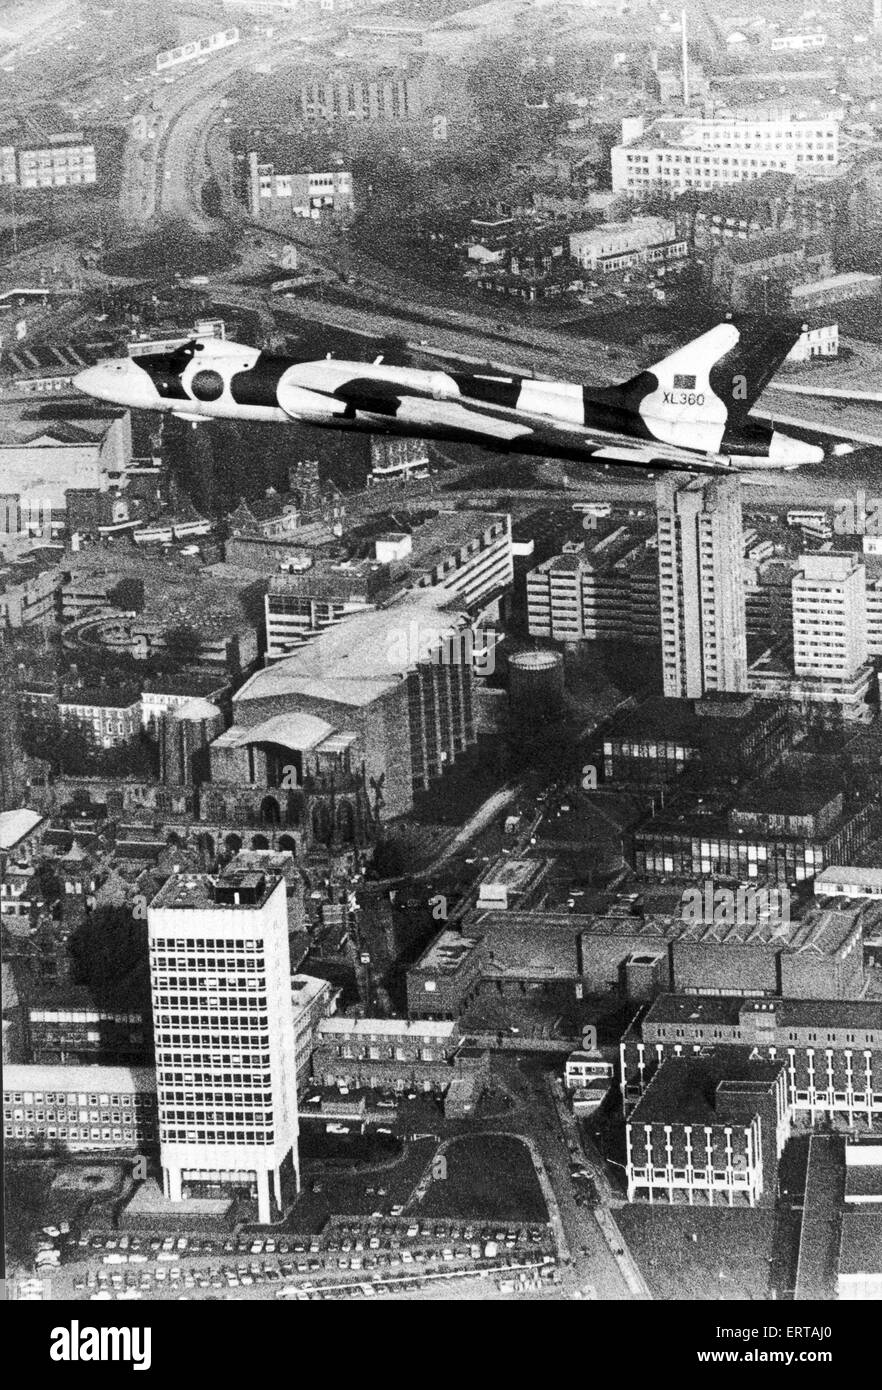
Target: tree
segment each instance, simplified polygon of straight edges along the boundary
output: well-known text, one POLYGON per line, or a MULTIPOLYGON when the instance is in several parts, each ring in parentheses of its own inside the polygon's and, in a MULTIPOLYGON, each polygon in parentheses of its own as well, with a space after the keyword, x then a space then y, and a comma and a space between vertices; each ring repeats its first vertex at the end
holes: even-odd
POLYGON ((48 1164, 34 1161, 7 1161, 4 1167, 5 1207, 4 1236, 6 1256, 9 1265, 30 1266, 34 1254, 33 1235, 44 1218, 54 1173, 48 1164))
POLYGON ((165 630, 163 637, 167 654, 176 665, 187 665, 197 660, 201 647, 201 637, 197 629, 184 621, 165 630))
POLYGON ((123 576, 108 594, 108 599, 111 605, 125 611, 132 611, 139 612, 143 609, 144 599, 144 583, 142 579, 132 576, 123 576))
POLYGON ((137 921, 127 907, 102 906, 97 908, 80 923, 70 938, 69 947, 75 970, 76 982, 88 987, 99 1005, 122 1005, 123 1001, 146 1005, 149 998, 149 970, 146 929, 143 921, 137 921))

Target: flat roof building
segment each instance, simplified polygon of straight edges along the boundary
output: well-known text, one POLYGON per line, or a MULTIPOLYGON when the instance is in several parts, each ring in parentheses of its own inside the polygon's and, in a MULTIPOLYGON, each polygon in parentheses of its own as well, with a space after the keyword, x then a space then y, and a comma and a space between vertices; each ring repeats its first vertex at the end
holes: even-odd
POLYGON ((241 869, 216 876, 173 874, 147 908, 162 1165, 166 1197, 174 1201, 238 1190, 256 1194, 259 1221, 266 1224, 283 1207, 282 1174, 290 1164, 299 1190, 296 1041, 293 1019, 285 879, 279 875, 241 869))

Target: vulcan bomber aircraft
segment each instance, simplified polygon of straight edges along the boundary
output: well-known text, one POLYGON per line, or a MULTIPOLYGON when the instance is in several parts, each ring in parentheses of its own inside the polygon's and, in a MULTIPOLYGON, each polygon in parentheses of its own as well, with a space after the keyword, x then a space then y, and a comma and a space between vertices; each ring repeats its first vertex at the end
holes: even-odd
MULTIPOLYGON (((303 360, 213 338, 193 338, 168 351, 106 360, 81 372, 73 381, 87 395, 123 406, 166 412, 192 422, 214 419, 305 424, 321 428, 469 443, 494 451, 579 462, 714 473, 741 469, 790 468, 822 461, 824 450, 751 417, 750 410, 800 334, 800 324, 726 319, 621 384, 604 387, 480 371, 436 370, 326 358, 303 360)), ((850 452, 850 445, 840 443, 832 452, 850 452)))

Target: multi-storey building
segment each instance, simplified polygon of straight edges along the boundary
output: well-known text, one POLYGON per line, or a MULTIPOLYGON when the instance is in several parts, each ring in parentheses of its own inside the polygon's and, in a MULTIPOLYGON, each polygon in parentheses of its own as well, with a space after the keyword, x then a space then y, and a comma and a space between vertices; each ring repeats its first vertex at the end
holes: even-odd
POLYGON ((612 531, 582 543, 566 542, 562 554, 548 560, 527 574, 527 611, 529 635, 565 641, 586 640, 609 641, 622 640, 650 644, 660 641, 658 561, 654 537, 643 536, 626 526, 616 526, 612 531))
POLYGON ((114 691, 108 688, 70 687, 62 692, 58 702, 58 712, 62 722, 78 729, 91 741, 103 748, 124 746, 137 738, 141 728, 141 701, 139 692, 114 691))
MULTIPOLYGON (((513 580, 513 555, 510 517, 506 514, 450 511, 437 514, 408 532, 384 532, 374 538, 374 558, 316 562, 296 571, 271 576, 265 601, 268 658, 275 659, 288 655, 309 638, 365 610, 384 608, 404 592, 432 588, 439 602, 456 599, 457 606, 478 620, 491 612, 513 580)), ((390 616, 390 629, 397 627, 390 616)))
POLYGON ((352 173, 344 170, 312 171, 277 174, 272 163, 260 163, 256 153, 249 154, 249 176, 248 199, 250 212, 256 219, 278 214, 315 219, 328 212, 339 214, 351 210, 354 204, 352 173))
POLYGON ((621 785, 647 788, 663 786, 676 780, 690 763, 699 760, 710 787, 712 780, 742 778, 758 766, 770 767, 790 743, 787 717, 779 706, 758 702, 751 694, 731 697, 709 696, 697 701, 657 698, 621 715, 603 739, 604 780, 621 785))
POLYGON ((19 629, 29 627, 45 627, 56 622, 59 596, 66 573, 57 565, 40 566, 36 560, 28 564, 25 556, 20 562, 0 567, 0 628, 19 629))
POLYGON ((355 121, 412 120, 421 114, 421 97, 419 79, 394 70, 359 77, 328 73, 324 78, 301 84, 294 92, 294 114, 305 122, 324 121, 330 124, 355 121))
POLYGON ((743 574, 741 497, 739 478, 684 480, 673 474, 662 479, 656 485, 664 695, 698 697, 711 690, 742 691, 747 689, 746 623, 743 574))
POLYGON ((674 220, 658 217, 635 217, 628 222, 618 223, 604 223, 592 229, 571 233, 569 239, 569 255, 585 270, 607 274, 629 269, 642 264, 655 264, 684 257, 688 250, 688 238, 678 235, 674 220))
POLYGON ((268 658, 277 659, 288 655, 320 632, 347 620, 351 615, 379 606, 388 593, 389 579, 388 568, 374 560, 344 560, 313 564, 295 572, 275 574, 270 577, 265 598, 265 618, 268 658))
POLYGON ((23 189, 52 188, 93 184, 97 181, 95 146, 84 138, 82 132, 70 132, 51 136, 42 143, 20 146, 17 153, 18 169, 18 182, 23 189))
POLYGON ((622 1096, 626 1115, 637 1105, 658 1068, 670 1057, 688 1057, 734 1046, 749 1048, 749 1055, 786 1065, 787 1104, 794 1115, 806 1114, 813 1123, 824 1116, 844 1116, 850 1128, 861 1125, 871 1128, 882 1126, 882 1005, 879 1001, 828 999, 752 999, 735 995, 708 997, 664 994, 655 999, 640 1023, 626 1034, 620 1046, 622 1096))
POLYGON ((304 974, 296 974, 291 977, 291 990, 295 1040, 296 1067, 298 1088, 302 1087, 309 1075, 311 1061, 321 1022, 335 1012, 339 992, 328 980, 304 974))
POLYGON ((481 937, 467 936, 455 931, 444 930, 434 939, 407 973, 407 1004, 409 1018, 417 1019, 456 1020, 480 992, 484 956, 479 948, 481 937))
MULTIPOLYGON (((821 552, 801 556, 791 582, 792 660, 779 642, 766 650, 751 665, 748 673, 749 687, 759 695, 804 704, 835 707, 843 719, 853 723, 869 723, 873 716, 872 691, 874 672, 869 656, 875 652, 879 638, 878 625, 879 597, 872 579, 867 585, 865 562, 854 554, 821 552)), ((789 624, 778 627, 781 637, 789 636, 789 624)))
POLYGON ((155 1149, 157 1141, 157 1103, 155 1074, 151 1068, 104 1066, 30 1065, 5 1064, 3 1070, 4 1137, 9 1147, 49 1148, 59 1144, 71 1152, 155 1149))
POLYGON ((299 1188, 297 1067, 292 1005, 285 879, 278 875, 232 870, 217 877, 173 875, 147 908, 160 1134, 160 1154, 166 1196, 171 1199, 243 1189, 257 1196, 259 1221, 267 1222, 282 1205, 282 1174, 291 1165, 299 1188))
POLYGON ((673 1204, 773 1205, 776 1197, 778 1162, 791 1132, 791 1111, 787 1101, 785 1062, 753 1059, 747 1049, 729 1047, 706 1053, 671 1056, 657 1069, 626 1123, 626 1164, 628 1200, 641 1197, 673 1204))
POLYGON ((804 554, 792 583, 793 617, 794 671, 797 677, 832 679, 848 678, 866 663, 868 657, 865 568, 852 553, 826 553, 804 554))
POLYGON ((772 775, 746 786, 722 804, 698 805, 692 810, 662 810, 634 829, 634 866, 641 876, 662 879, 687 879, 713 876, 786 882, 812 878, 829 864, 846 863, 856 858, 874 835, 877 819, 872 805, 850 794, 847 798, 829 769, 792 755, 778 764, 772 775))
POLYGON ((644 196, 663 188, 679 193, 688 189, 704 189, 758 178, 768 170, 827 176, 836 170, 838 159, 838 121, 830 117, 782 119, 731 119, 661 118, 647 129, 641 119, 627 122, 622 143, 611 150, 612 191, 634 197, 644 196))
POLYGON ((442 1079, 449 1083, 451 1076, 451 1058, 462 1042, 458 1023, 451 1021, 332 1017, 319 1022, 313 1061, 313 1077, 322 1084, 396 1088, 401 1091, 409 1084, 430 1090, 442 1079))
POLYGON ((145 1009, 135 1006, 99 1004, 85 988, 71 986, 61 990, 51 990, 30 998, 24 1007, 25 1044, 34 1064, 74 1064, 143 1065, 151 1059, 149 1018, 145 1018, 145 1009))

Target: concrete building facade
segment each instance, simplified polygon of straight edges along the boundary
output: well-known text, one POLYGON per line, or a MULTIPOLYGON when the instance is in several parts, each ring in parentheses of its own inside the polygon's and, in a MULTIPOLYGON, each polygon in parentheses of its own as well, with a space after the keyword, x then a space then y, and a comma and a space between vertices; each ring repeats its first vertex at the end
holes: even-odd
POLYGON ((747 684, 746 621, 743 572, 741 495, 739 478, 684 480, 676 475, 667 475, 656 485, 664 695, 678 697, 698 697, 709 691, 746 691, 747 684))
POLYGON ((265 1224, 282 1205, 282 1173, 290 1163, 299 1189, 297 1070, 292 1006, 285 879, 258 872, 232 871, 217 877, 173 875, 147 909, 160 1133, 160 1154, 166 1198, 174 1200, 238 1189, 257 1195, 258 1219, 265 1224))

